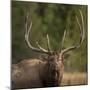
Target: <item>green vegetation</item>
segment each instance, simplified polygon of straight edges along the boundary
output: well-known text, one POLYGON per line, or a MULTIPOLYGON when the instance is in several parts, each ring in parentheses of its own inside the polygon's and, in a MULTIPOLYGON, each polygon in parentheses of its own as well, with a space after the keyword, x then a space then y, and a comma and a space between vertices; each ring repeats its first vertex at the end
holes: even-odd
POLYGON ((61 46, 61 42, 63 34, 65 29, 67 30, 67 34, 65 39, 63 48, 69 47, 70 46, 78 42, 79 40, 80 34, 78 25, 76 21, 76 14, 79 18, 80 17, 79 13, 79 9, 82 10, 84 16, 85 30, 85 39, 82 45, 79 49, 69 52, 65 57, 65 70, 68 71, 79 71, 84 72, 82 71, 87 71, 87 6, 85 5, 72 5, 58 4, 46 3, 28 2, 12 1, 12 38, 12 63, 16 63, 23 59, 30 58, 40 57, 38 56, 40 55, 36 53, 31 51, 28 47, 25 41, 24 35, 25 33, 25 17, 27 12, 30 12, 30 22, 32 19, 33 24, 32 25, 32 29, 30 35, 30 39, 33 46, 37 47, 36 42, 37 41, 38 41, 40 45, 46 49, 47 49, 47 45, 46 42, 47 42, 46 38, 47 32, 50 38, 50 41, 52 50, 58 51, 61 46))

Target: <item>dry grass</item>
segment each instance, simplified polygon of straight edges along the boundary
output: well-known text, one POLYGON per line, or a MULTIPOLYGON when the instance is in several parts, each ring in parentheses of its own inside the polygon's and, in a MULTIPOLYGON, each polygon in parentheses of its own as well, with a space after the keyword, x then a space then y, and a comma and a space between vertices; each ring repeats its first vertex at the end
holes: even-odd
POLYGON ((61 86, 74 85, 86 85, 87 83, 87 73, 82 73, 76 72, 74 73, 64 73, 62 81, 61 86))

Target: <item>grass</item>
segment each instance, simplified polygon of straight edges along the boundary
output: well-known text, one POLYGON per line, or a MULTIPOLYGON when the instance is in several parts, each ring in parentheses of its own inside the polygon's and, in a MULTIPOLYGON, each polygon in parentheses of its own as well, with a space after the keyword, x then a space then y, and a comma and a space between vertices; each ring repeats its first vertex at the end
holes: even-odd
POLYGON ((66 71, 63 75, 63 77, 62 81, 61 86, 65 86, 76 85, 86 85, 88 81, 87 80, 87 73, 73 72, 75 73, 66 73, 66 71))

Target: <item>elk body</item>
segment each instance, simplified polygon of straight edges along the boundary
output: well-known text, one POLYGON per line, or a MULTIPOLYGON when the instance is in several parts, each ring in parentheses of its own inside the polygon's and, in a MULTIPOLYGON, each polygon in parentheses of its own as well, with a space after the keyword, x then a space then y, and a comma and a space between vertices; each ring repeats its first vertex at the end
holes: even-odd
MULTIPOLYGON (((28 28, 27 21, 26 23, 25 27, 26 27, 25 39, 27 43, 31 50, 32 50, 38 53, 42 53, 47 55, 47 57, 43 59, 45 60, 39 59, 32 59, 24 60, 17 64, 13 64, 12 67, 12 75, 11 80, 12 78, 12 88, 15 89, 30 88, 34 88, 49 87, 60 86, 63 75, 64 67, 64 56, 68 51, 76 49, 80 47, 84 39, 84 27, 83 16, 81 11, 79 11, 80 13, 82 23, 81 21, 81 24, 76 16, 76 19, 80 29, 80 41, 79 43, 75 45, 70 47, 63 50, 62 51, 62 46, 60 52, 51 51, 49 39, 49 37, 47 34, 47 42, 48 50, 45 49, 41 47, 38 43, 38 42, 36 43, 38 47, 38 48, 33 47, 30 42, 29 39, 29 35, 32 25, 32 21, 29 27, 29 30, 28 28)), ((63 47, 64 38, 65 40, 66 31, 67 30, 65 30, 62 41, 62 45, 63 47)), ((28 20, 28 14, 27 16, 27 20, 28 20)))
POLYGON ((17 64, 14 64, 12 67, 12 76, 13 84, 12 82, 13 88, 27 88, 44 87, 55 86, 59 86, 62 78, 64 66, 61 60, 59 61, 57 61, 58 59, 57 55, 53 55, 49 58, 48 58, 49 60, 48 61, 44 61, 37 59, 24 60, 17 64))

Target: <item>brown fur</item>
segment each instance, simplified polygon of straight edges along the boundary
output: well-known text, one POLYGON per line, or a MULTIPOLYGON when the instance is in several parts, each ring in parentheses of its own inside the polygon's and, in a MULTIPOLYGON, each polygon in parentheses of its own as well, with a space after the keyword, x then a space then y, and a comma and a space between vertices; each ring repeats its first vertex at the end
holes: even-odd
POLYGON ((63 73, 63 70, 64 68, 62 60, 59 60, 59 56, 57 55, 52 55, 48 57, 47 60, 33 59, 28 60, 24 60, 17 64, 13 64, 12 67, 12 88, 18 89, 21 88, 19 89, 24 88, 36 88, 47 87, 60 86, 61 81, 63 73))

